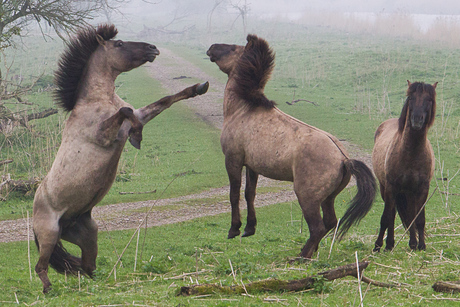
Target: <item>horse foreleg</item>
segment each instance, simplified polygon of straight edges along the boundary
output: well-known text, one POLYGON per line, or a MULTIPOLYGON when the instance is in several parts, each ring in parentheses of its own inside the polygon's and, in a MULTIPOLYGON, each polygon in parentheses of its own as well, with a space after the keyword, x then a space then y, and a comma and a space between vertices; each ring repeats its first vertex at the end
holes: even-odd
POLYGON ((387 235, 386 244, 385 250, 392 250, 394 246, 394 225, 395 221, 396 211, 394 204, 393 199, 390 195, 386 195, 384 199, 385 199, 384 204, 385 205, 383 213, 381 217, 380 225, 380 229, 378 237, 375 243, 374 251, 376 252, 380 251, 380 250, 383 245, 383 241, 385 233, 388 229, 387 235))
POLYGON ((97 238, 98 227, 95 221, 91 217, 91 213, 87 212, 79 217, 76 222, 70 227, 63 229, 62 234, 62 239, 74 244, 80 247, 82 253, 81 260, 81 267, 86 274, 91 278, 96 267, 96 259, 98 251, 97 238))
POLYGON ((151 104, 136 110, 135 113, 140 122, 144 125, 158 115, 163 111, 168 108, 173 104, 178 101, 189 98, 206 93, 209 87, 209 82, 204 82, 206 83, 196 84, 187 88, 176 94, 164 97, 157 101, 151 104))
POLYGON ((420 250, 424 250, 426 249, 425 238, 425 209, 423 208, 415 223, 418 231, 419 242, 418 243, 418 249, 420 250))
POLYGON ((230 192, 231 214, 231 227, 228 234, 229 239, 236 237, 240 234, 240 228, 242 224, 241 222, 239 206, 240 193, 241 183, 241 179, 242 165, 233 161, 226 156, 225 162, 230 184, 230 192))
POLYGON ((254 201, 255 199, 257 182, 258 178, 258 174, 253 171, 250 168, 246 167, 246 180, 245 193, 245 197, 247 204, 247 221, 245 229, 242 237, 252 236, 255 232, 255 228, 257 223, 256 218, 256 214, 254 206, 254 201))
POLYGON ((143 126, 134 114, 133 110, 128 107, 121 107, 114 115, 100 123, 96 138, 99 144, 103 146, 108 146, 116 140, 121 126, 127 118, 131 124, 131 127, 129 131, 130 142, 135 148, 140 149, 140 144, 142 140, 142 134, 143 126))

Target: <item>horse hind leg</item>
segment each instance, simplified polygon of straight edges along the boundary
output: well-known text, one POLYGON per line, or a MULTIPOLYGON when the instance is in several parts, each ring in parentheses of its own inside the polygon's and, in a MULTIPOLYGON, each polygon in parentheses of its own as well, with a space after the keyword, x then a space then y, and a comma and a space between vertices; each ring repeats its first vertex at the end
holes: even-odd
POLYGON ((256 215, 254 206, 254 202, 256 193, 256 189, 258 178, 258 174, 251 169, 246 166, 246 180, 245 193, 245 197, 247 204, 247 221, 245 229, 242 237, 247 237, 255 234, 255 228, 257 223, 256 219, 256 215))
POLYGON ((98 227, 95 221, 91 217, 91 213, 89 212, 80 216, 76 222, 70 227, 63 229, 62 234, 62 239, 74 244, 80 247, 82 253, 81 260, 81 268, 87 276, 92 277, 93 273, 96 268, 96 259, 98 251, 97 238, 98 227))
POLYGON ((315 194, 313 193, 301 192, 299 193, 295 187, 295 191, 299 201, 299 203, 308 226, 310 235, 299 256, 305 258, 311 258, 314 252, 317 251, 321 239, 325 236, 327 232, 326 227, 321 216, 321 211, 320 207, 323 202, 310 196, 315 194))
POLYGON ((43 293, 48 293, 51 289, 51 283, 48 277, 48 268, 50 263, 50 259, 52 255, 59 240, 59 228, 58 221, 50 219, 34 214, 34 228, 35 242, 39 251, 39 259, 35 267, 35 271, 39 277, 43 285, 43 293))
POLYGON ((228 239, 231 239, 239 235, 240 235, 241 220, 239 206, 240 194, 241 184, 241 180, 242 164, 238 164, 226 157, 226 167, 229 178, 230 186, 230 192, 231 214, 231 227, 228 233, 228 239))

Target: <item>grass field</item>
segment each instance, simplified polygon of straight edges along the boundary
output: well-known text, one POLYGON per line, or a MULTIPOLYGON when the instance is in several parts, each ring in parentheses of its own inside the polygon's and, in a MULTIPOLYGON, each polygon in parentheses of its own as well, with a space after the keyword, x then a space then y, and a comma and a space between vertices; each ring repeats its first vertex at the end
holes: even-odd
MULTIPOLYGON (((407 80, 433 83, 439 80, 436 122, 429 135, 436 154, 436 177, 448 179, 432 181, 431 190, 438 189, 427 205, 427 251, 414 253, 408 249, 408 236, 404 237, 393 252, 372 253, 383 205, 379 196, 370 212, 358 227, 354 227, 341 243, 336 242, 330 252, 332 236, 324 239, 315 258, 306 264, 289 264, 287 260, 296 256, 309 234, 296 203, 279 204, 258 209, 258 225, 256 234, 248 238, 225 240, 230 221, 229 213, 140 231, 138 254, 136 258, 137 237, 133 231, 100 232, 97 276, 95 280, 68 278, 49 270, 54 289, 45 297, 41 292, 41 284, 34 272, 30 281, 26 242, 2 243, 0 257, 0 303, 55 306, 129 305, 152 306, 258 306, 269 303, 297 306, 359 306, 361 292, 365 306, 398 306, 436 304, 440 306, 456 306, 460 299, 458 294, 438 294, 430 288, 436 280, 457 281, 460 271, 459 177, 455 175, 460 168, 458 139, 460 126, 459 83, 460 51, 443 44, 413 39, 350 33, 323 28, 271 24, 257 30, 257 34, 267 39, 276 52, 276 69, 266 88, 267 97, 278 102, 281 110, 361 147, 364 151, 372 152, 374 130, 385 119, 398 116, 404 100, 407 80), (392 289, 360 284, 351 277, 328 283, 319 280, 315 289, 298 293, 252 293, 248 295, 216 295, 192 298, 174 296, 180 286, 202 283, 212 283, 226 285, 245 284, 266 278, 297 279, 355 261, 370 261, 364 273, 369 278, 398 285, 392 289), (133 239, 122 258, 123 266, 117 265, 116 274, 109 275, 117 261, 117 256, 127 245, 133 239), (295 93, 295 99, 305 99, 316 102, 318 106, 304 102, 288 105, 295 93)), ((120 163, 119 173, 112 189, 101 204, 156 198, 178 174, 187 174, 177 178, 161 197, 183 195, 228 184, 219 143, 219 131, 203 123, 182 103, 178 103, 147 125, 141 152, 127 146, 120 163), (155 195, 120 196, 119 191, 143 191, 157 189, 155 195)), ((36 124, 31 131, 21 130, 15 138, 0 139, 0 144, 13 144, 2 148, 0 159, 6 157, 9 149, 25 157, 13 169, 19 176, 42 175, 52 162, 53 150, 59 142, 59 130, 65 117, 59 116, 36 124), (39 150, 48 152, 46 158, 31 158, 39 150), (36 138, 47 130, 51 138, 36 138)), ((157 82, 147 77, 145 70, 139 69, 121 76, 117 81, 120 96, 136 106, 144 105, 164 94, 157 82)), ((185 46, 177 43, 166 46, 224 82, 225 77, 214 64, 204 59, 208 41, 192 41, 185 46)), ((18 218, 31 209, 32 197, 11 197, 0 208, 1 219, 18 218)), ((353 188, 341 193, 336 201, 337 214, 341 217, 346 208, 345 204, 355 193, 353 188)), ((237 42, 225 40, 235 36, 223 34, 219 42, 244 44, 244 38, 237 42)), ((33 247, 31 254, 32 270, 38 255, 33 247)), ((396 242, 403 236, 403 230, 400 225, 396 232, 396 242)), ((36 96, 46 104, 50 98, 45 95, 36 96)), ((75 253, 79 252, 73 247, 68 247, 75 253)))

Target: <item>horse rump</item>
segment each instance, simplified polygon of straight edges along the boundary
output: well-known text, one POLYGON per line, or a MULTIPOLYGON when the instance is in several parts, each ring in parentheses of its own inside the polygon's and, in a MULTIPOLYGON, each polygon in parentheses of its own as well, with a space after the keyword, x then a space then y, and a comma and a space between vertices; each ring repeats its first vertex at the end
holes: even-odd
POLYGON ((371 208, 375 198, 377 186, 375 178, 372 172, 366 164, 358 160, 350 159, 344 160, 344 165, 347 171, 351 173, 355 178, 358 191, 354 198, 350 202, 349 206, 341 220, 338 233, 340 239, 344 236, 352 225, 358 224, 363 217, 368 213, 371 208))

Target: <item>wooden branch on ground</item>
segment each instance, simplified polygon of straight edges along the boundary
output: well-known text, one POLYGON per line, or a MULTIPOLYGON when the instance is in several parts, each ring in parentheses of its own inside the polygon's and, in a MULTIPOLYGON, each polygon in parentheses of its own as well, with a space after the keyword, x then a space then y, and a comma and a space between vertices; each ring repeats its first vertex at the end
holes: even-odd
POLYGON ((27 180, 13 180, 8 176, 2 176, 0 185, 0 189, 5 189, 5 187, 7 191, 17 191, 25 193, 32 191, 35 191, 38 187, 38 186, 41 181, 40 179, 34 178, 27 180))
POLYGON ((451 293, 456 293, 460 292, 460 281, 451 282, 437 281, 432 287, 434 291, 438 292, 451 293))
MULTIPOLYGON (((221 294, 238 294, 265 291, 269 292, 290 291, 300 291, 313 288, 316 280, 321 277, 329 281, 349 276, 357 277, 357 265, 353 263, 320 273, 317 275, 298 280, 292 280, 288 281, 275 279, 270 279, 258 281, 244 285, 227 286, 213 285, 208 284, 187 286, 182 287, 177 295, 188 296, 192 295, 221 294)), ((369 262, 360 262, 358 265, 360 273, 368 266, 369 262)))
POLYGON ((156 190, 152 190, 154 191, 137 192, 119 192, 120 195, 137 194, 145 194, 156 193, 156 190))
POLYGON ((0 166, 3 165, 5 165, 13 162, 13 159, 8 159, 6 160, 0 161, 0 166))

